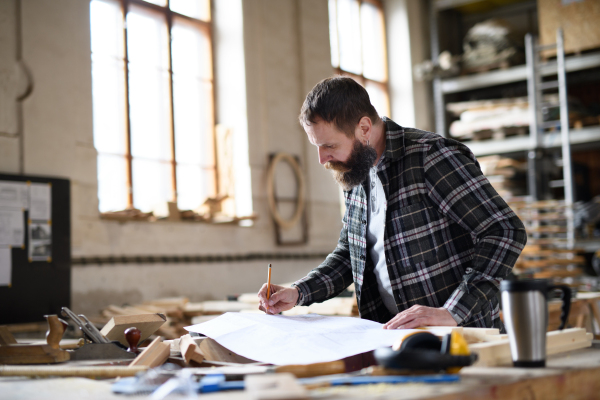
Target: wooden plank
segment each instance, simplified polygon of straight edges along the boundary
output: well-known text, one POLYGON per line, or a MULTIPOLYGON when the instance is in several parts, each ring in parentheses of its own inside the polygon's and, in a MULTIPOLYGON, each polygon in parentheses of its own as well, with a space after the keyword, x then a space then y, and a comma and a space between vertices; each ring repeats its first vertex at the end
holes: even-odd
POLYGON ((0 326, 0 346, 4 346, 13 344, 17 344, 17 341, 9 330, 7 326, 0 326))
POLYGON ((235 353, 224 347, 212 339, 208 338, 203 340, 199 347, 206 360, 211 361, 229 362, 242 364, 255 363, 256 361, 246 358, 235 353))
POLYGON ((193 338, 189 335, 185 335, 180 338, 179 345, 180 349, 183 359, 189 364, 193 361, 197 363, 202 363, 204 360, 204 356, 197 345, 193 338))
MULTIPOLYGON (((561 331, 547 332, 547 356, 561 353, 591 346, 591 339, 584 329, 578 328, 574 328, 561 331)), ((469 346, 470 351, 478 353, 478 361, 473 365, 478 366, 490 366, 511 365, 512 363, 509 340, 506 339, 493 342, 476 343, 469 346)))
POLYGON ((141 331, 140 344, 151 335, 155 333, 166 321, 166 317, 161 314, 139 314, 137 315, 125 315, 112 317, 108 323, 102 328, 101 333, 109 339, 112 340, 117 340, 123 345, 128 346, 124 333, 125 330, 131 327, 135 327, 141 331))
POLYGON ((149 367, 141 366, 134 367, 116 366, 6 366, 0 365, 0 376, 19 376, 40 377, 61 376, 95 378, 113 378, 125 376, 133 376, 140 372, 147 370, 149 367))
POLYGON ((145 366, 152 368, 162 365, 166 362, 170 355, 170 348, 169 344, 162 343, 162 337, 158 337, 147 347, 130 363, 129 367, 140 366, 145 366))

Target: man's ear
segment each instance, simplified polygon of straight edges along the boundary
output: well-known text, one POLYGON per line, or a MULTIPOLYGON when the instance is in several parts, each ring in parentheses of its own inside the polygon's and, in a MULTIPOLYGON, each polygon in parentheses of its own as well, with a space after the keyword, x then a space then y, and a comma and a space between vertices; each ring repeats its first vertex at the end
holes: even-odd
POLYGON ((372 129, 372 122, 370 118, 364 115, 359 121, 356 128, 355 132, 355 136, 365 144, 371 137, 372 129))

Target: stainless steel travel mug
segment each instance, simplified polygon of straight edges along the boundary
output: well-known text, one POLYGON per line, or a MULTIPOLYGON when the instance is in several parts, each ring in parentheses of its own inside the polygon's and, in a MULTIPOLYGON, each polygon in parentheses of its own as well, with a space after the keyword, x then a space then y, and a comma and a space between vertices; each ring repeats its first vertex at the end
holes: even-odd
POLYGON ((566 323, 570 306, 570 287, 563 285, 549 285, 546 280, 522 280, 518 281, 502 281, 500 287, 502 300, 504 323, 508 333, 513 363, 515 367, 544 367, 546 360, 546 335, 548 323, 548 313, 547 304, 548 292, 555 289, 561 290, 563 303, 561 317, 561 325, 559 329, 563 329, 566 323))

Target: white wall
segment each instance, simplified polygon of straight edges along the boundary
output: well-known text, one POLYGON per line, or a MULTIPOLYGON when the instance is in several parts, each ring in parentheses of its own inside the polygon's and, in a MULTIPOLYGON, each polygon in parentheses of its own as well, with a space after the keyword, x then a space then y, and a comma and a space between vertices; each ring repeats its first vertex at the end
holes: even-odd
POLYGON ((430 82, 419 82, 414 79, 412 71, 414 65, 418 64, 430 58, 429 47, 429 31, 427 8, 427 2, 422 0, 384 0, 384 9, 388 43, 389 82, 391 101, 391 118, 401 125, 430 131, 434 131, 434 122, 432 110, 432 95, 430 82))
MULTIPOLYGON (((293 253, 310 254, 327 253, 334 248, 341 228, 338 189, 330 175, 318 164, 316 151, 308 142, 296 119, 305 95, 320 80, 331 75, 327 0, 216 0, 215 13, 225 13, 234 6, 243 6, 228 23, 243 23, 223 32, 218 24, 227 26, 227 15, 216 15, 216 44, 226 46, 229 40, 238 43, 230 53, 222 48, 216 52, 217 82, 218 122, 235 128, 237 134, 247 134, 247 165, 251 166, 246 184, 252 188, 252 205, 259 218, 252 227, 179 222, 114 222, 100 219, 98 211, 96 165, 96 152, 93 145, 89 10, 89 2, 85 0, 2 0, 0 7, 0 84, 9 80, 18 88, 22 78, 15 66, 19 54, 31 73, 34 89, 22 103, 13 102, 16 126, 12 133, 0 131, 0 172, 62 177, 71 179, 72 257, 163 255, 209 255, 264 253, 293 253), (282 150, 300 158, 307 184, 308 245, 277 247, 274 227, 268 212, 265 178, 269 155, 282 150), (224 66, 228 62, 244 63, 233 80, 228 81, 224 66), (244 99, 231 101, 237 85, 244 99)), ((256 291, 265 278, 265 260, 241 262, 205 263, 77 265, 72 268, 72 308, 77 312, 93 314, 108 304, 132 303, 164 296, 188 296, 191 300, 222 299, 228 294, 256 291)), ((288 282, 300 278, 321 261, 316 259, 274 262, 274 282, 288 282)), ((411 18, 421 12, 418 0, 387 0, 386 5, 395 14, 399 7, 408 9, 407 17, 388 21, 388 31, 407 30, 407 26, 389 25, 409 21, 408 31, 420 30, 411 18)), ((424 107, 426 87, 416 94, 402 93, 405 101, 414 101, 414 125, 427 129, 427 113, 424 107)), ((400 48, 392 37, 389 43, 391 66, 406 50, 406 40, 400 48)), ((410 42, 412 65, 418 57, 425 40, 418 36, 417 43, 410 42)), ((8 90, 6 85, 0 87, 0 101, 7 105, 8 90)), ((390 76, 401 84, 408 72, 405 68, 400 76, 393 70, 390 76)))
MULTIPOLYGON (((245 66, 248 147, 253 207, 259 218, 253 227, 217 226, 200 223, 154 222, 114 222, 100 219, 98 211, 96 167, 96 152, 93 146, 89 13, 89 2, 81 0, 4 0, 0 9, 0 20, 17 21, 21 23, 22 57, 33 77, 33 91, 22 103, 23 131, 11 136, 0 133, 0 172, 17 173, 22 162, 24 174, 70 178, 72 185, 72 257, 155 255, 183 255, 273 253, 323 253, 334 249, 341 226, 337 188, 328 173, 317 163, 316 152, 308 143, 297 119, 304 96, 316 82, 331 74, 328 38, 327 2, 318 0, 246 0, 242 2, 245 66), (274 227, 269 214, 266 200, 265 177, 269 153, 285 151, 300 157, 307 181, 308 245, 280 247, 276 245, 274 227), (23 158, 18 155, 18 143, 22 137, 24 145, 23 158)), ((74 265, 72 271, 72 307, 76 312, 93 313, 105 305, 140 301, 158 297, 183 295, 195 300, 224 298, 228 294, 256 291, 265 278, 267 260, 248 262, 155 264, 74 265)), ((285 282, 300 278, 319 263, 318 259, 274 262, 274 281, 285 282)), ((0 59, 13 51, 0 46, 0 59)), ((231 118, 234 113, 218 113, 221 119, 231 118)), ((218 74, 216 79, 228 79, 218 74)))

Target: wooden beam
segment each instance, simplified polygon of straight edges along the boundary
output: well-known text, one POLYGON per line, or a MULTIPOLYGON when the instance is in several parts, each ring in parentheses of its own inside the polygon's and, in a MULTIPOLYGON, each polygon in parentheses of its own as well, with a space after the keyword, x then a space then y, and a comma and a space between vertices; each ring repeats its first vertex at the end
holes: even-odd
POLYGON ((202 363, 204 360, 204 356, 194 340, 190 335, 183 335, 180 340, 179 345, 182 356, 184 358, 185 362, 189 364, 193 361, 197 363, 202 363))
POLYGON ((106 325, 102 328, 101 333, 110 340, 117 340, 125 346, 129 346, 125 338, 124 331, 130 327, 134 327, 140 330, 141 334, 140 340, 140 344, 159 329, 166 321, 166 317, 162 314, 157 313, 155 314, 121 315, 112 317, 106 325))
POLYGON ((162 342, 162 337, 158 337, 152 341, 150 345, 143 350, 129 365, 129 367, 140 366, 145 366, 152 368, 162 365, 166 362, 170 355, 170 345, 162 342))

